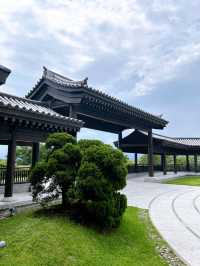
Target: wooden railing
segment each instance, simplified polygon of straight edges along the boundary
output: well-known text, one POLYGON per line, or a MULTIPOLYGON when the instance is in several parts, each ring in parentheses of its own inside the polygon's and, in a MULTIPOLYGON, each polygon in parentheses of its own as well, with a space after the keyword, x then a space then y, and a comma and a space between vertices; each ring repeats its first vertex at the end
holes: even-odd
MULTIPOLYGON (((30 171, 30 167, 24 166, 26 167, 22 166, 24 167, 17 167, 15 168, 14 179, 14 184, 28 183, 29 181, 30 171)), ((6 171, 6 167, 0 167, 0 185, 5 185, 6 171)))
MULTIPOLYGON (((137 167, 136 167, 133 165, 132 165, 128 167, 128 171, 129 173, 144 172, 148 172, 148 165, 137 165, 137 167)), ((186 165, 184 164, 177 164, 176 167, 177 171, 187 171, 186 165)), ((166 170, 172 172, 174 171, 174 166, 173 164, 169 164, 166 166, 166 170)), ((154 168, 155 171, 162 171, 162 169, 161 165, 155 165, 154 168)), ((191 172, 195 172, 195 168, 194 164, 191 163, 190 166, 190 170, 191 172)), ((199 173, 200 171, 200 165, 198 165, 197 170, 199 173)))
MULTIPOLYGON (((142 165, 138 164, 136 168, 134 165, 132 165, 128 167, 128 171, 129 173, 144 172, 148 172, 148 165, 142 165)), ((155 165, 154 168, 155 171, 160 171, 162 170, 160 165, 155 165)))

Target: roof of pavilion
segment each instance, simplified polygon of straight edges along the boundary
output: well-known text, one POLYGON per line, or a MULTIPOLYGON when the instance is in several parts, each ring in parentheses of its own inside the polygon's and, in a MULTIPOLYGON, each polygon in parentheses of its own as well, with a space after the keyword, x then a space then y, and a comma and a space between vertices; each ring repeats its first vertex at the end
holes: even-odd
MULTIPOLYGON (((153 140, 155 151, 155 153, 162 153, 165 151, 169 152, 172 151, 176 151, 177 153, 185 151, 187 152, 200 150, 200 138, 185 138, 169 137, 153 133, 152 136, 153 136, 153 140)), ((122 139, 120 142, 120 147, 123 151, 128 152, 136 152, 140 151, 146 153, 148 152, 148 133, 144 131, 139 130, 135 130, 130 134, 122 139)), ((117 146, 117 142, 115 142, 116 147, 117 146)))
POLYGON ((0 116, 7 120, 11 118, 13 120, 22 119, 29 120, 38 121, 41 123, 52 124, 58 127, 66 128, 71 127, 78 129, 83 126, 84 123, 82 121, 72 118, 67 117, 59 114, 50 108, 46 106, 45 105, 45 104, 37 101, 31 100, 21 97, 19 97, 2 92, 0 92, 0 116))
POLYGON ((0 65, 0 85, 1 85, 5 83, 7 78, 11 71, 10 69, 9 69, 4 66, 0 65))
MULTIPOLYGON (((130 121, 133 117, 141 120, 143 124, 148 123, 154 128, 162 129, 169 123, 158 115, 154 115, 144 111, 140 109, 130 105, 114 97, 112 97, 101 91, 88 86, 88 78, 82 79, 84 80, 75 81, 52 71, 44 67, 44 69, 42 77, 33 88, 26 96, 28 98, 35 99, 37 98, 37 94, 41 93, 41 88, 44 89, 44 83, 48 86, 53 87, 54 91, 59 90, 65 91, 67 96, 70 94, 71 100, 73 96, 73 101, 77 101, 74 103, 79 103, 85 100, 89 104, 96 104, 98 109, 99 107, 99 112, 105 109, 104 113, 105 112, 114 111, 116 116, 116 112, 127 116, 127 121, 130 121)), ((128 126, 124 126, 123 129, 127 128, 131 128, 131 122, 127 122, 128 126)))

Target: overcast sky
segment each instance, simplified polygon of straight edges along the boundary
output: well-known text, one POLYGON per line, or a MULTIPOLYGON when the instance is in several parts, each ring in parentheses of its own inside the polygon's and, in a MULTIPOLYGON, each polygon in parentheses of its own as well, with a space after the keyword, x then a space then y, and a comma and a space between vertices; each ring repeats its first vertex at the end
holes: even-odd
MULTIPOLYGON (((200 0, 106 0, 75 0, 71 1, 63 0, 52 1, 48 0, 0 0, 0 64, 10 68, 12 72, 5 86, 1 86, 0 90, 20 96, 24 96, 35 84, 42 74, 42 65, 46 67, 73 79, 89 78, 89 85, 100 89, 133 105, 155 114, 161 114, 170 122, 167 128, 159 133, 171 136, 200 136, 200 53, 200 0)), ((78 137, 99 138, 110 144, 116 139, 116 135, 83 129, 78 137)))

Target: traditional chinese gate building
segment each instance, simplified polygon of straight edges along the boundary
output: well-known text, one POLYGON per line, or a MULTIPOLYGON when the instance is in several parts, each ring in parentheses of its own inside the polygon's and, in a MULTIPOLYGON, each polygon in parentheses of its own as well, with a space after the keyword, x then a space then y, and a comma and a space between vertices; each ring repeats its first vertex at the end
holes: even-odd
POLYGON ((135 107, 127 104, 119 100, 89 86, 87 77, 86 79, 79 81, 75 81, 49 70, 45 67, 41 78, 37 83, 34 88, 30 91, 26 97, 29 99, 36 100, 48 104, 49 107, 61 115, 72 117, 84 121, 84 127, 118 134, 118 142, 122 141, 122 131, 126 129, 138 129, 146 131, 148 135, 149 175, 153 177, 153 152, 152 129, 162 129, 166 126, 168 122, 160 117, 149 113, 135 107))

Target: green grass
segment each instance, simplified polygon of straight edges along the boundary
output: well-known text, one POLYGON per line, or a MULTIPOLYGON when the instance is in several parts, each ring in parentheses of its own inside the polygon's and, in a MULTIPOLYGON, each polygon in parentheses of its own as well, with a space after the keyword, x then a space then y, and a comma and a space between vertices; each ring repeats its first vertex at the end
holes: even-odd
POLYGON ((35 211, 24 212, 13 217, 6 219, 0 221, 0 239, 6 241, 8 246, 0 251, 0 265, 11 266, 57 266, 72 265, 103 266, 122 266, 132 265, 130 266, 168 265, 158 254, 155 248, 156 244, 156 240, 150 239, 148 230, 149 224, 145 219, 140 218, 142 210, 135 208, 129 207, 124 216, 121 226, 117 229, 109 233, 100 233, 90 228, 75 224, 67 218, 60 216, 35 215, 35 211))
POLYGON ((200 186, 200 176, 188 176, 184 177, 171 180, 165 182, 163 183, 170 184, 184 185, 195 186, 200 186))

